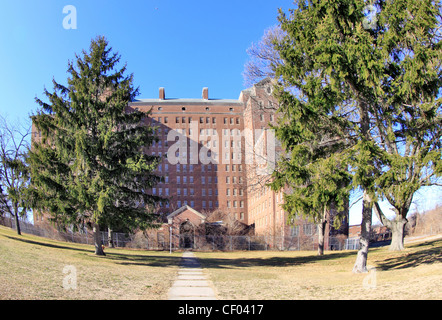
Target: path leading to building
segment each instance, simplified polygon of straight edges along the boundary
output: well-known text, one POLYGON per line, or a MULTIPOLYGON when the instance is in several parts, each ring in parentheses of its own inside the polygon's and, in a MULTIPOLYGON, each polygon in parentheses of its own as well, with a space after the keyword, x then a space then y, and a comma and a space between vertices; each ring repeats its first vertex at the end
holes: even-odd
POLYGON ((216 295, 214 291, 211 287, 207 278, 202 269, 200 264, 195 256, 192 252, 184 252, 177 278, 169 291, 169 300, 216 300, 216 295))

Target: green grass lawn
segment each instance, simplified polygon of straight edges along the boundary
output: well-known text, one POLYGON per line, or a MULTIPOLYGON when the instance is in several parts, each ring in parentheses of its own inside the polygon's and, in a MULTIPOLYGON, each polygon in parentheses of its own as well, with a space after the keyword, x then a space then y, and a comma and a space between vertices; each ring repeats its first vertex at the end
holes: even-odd
POLYGON ((318 257, 315 252, 277 252, 273 251, 222 253, 216 252, 196 253, 216 289, 219 299, 245 299, 249 300, 272 299, 442 299, 442 239, 407 245, 403 252, 390 252, 387 247, 382 248, 370 249, 368 263, 372 268, 369 274, 355 274, 351 272, 356 256, 356 251, 344 251, 326 252, 325 256, 318 257))
POLYGON ((175 279, 181 257, 181 253, 156 252, 150 251, 114 249, 106 248, 106 257, 99 257, 94 255, 94 248, 89 245, 76 244, 56 241, 29 235, 17 236, 14 230, 0 226, 0 299, 138 299, 167 299, 167 292, 175 279), (73 282, 68 282, 74 275, 73 269, 76 273, 77 283, 77 289, 65 289, 73 282))

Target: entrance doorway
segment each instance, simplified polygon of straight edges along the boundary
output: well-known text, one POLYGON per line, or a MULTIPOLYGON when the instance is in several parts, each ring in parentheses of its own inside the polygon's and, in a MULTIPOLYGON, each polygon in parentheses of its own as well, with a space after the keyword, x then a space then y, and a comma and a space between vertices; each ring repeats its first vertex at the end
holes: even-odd
POLYGON ((188 249, 192 249, 194 246, 194 227, 192 223, 188 220, 187 220, 180 225, 180 248, 188 249))

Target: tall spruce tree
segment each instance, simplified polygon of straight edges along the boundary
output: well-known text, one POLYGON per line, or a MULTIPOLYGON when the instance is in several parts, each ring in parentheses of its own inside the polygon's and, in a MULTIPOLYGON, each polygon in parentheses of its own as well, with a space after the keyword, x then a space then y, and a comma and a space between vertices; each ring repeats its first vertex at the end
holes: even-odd
POLYGON ((440 167, 440 130, 440 112, 441 100, 437 96, 441 91, 440 1, 375 1, 368 3, 362 0, 335 1, 317 1, 298 1, 288 18, 282 11, 279 18, 282 30, 287 34, 276 46, 283 63, 277 66, 276 75, 281 84, 278 90, 281 112, 287 115, 285 134, 286 145, 290 145, 292 149, 304 142, 296 140, 300 131, 314 133, 312 127, 322 132, 319 141, 327 134, 332 145, 344 144, 345 148, 335 148, 333 152, 341 162, 348 163, 354 186, 363 189, 363 202, 360 246, 353 272, 365 272, 369 245, 369 237, 373 207, 380 197, 393 198, 403 203, 410 203, 402 199, 414 193, 416 184, 407 187, 400 181, 416 168, 418 180, 424 181, 428 175, 423 174, 426 168, 436 175, 440 167), (420 148, 427 150, 414 158, 419 164, 405 159, 420 148), (410 147, 419 145, 416 150, 410 147))
POLYGON ((67 87, 54 81, 54 92, 43 91, 49 102, 36 98, 37 103, 42 107, 32 118, 35 125, 41 132, 42 138, 40 142, 34 142, 30 157, 32 186, 35 207, 44 212, 51 214, 53 220, 60 225, 86 225, 93 228, 95 241, 95 254, 103 255, 99 226, 118 227, 131 231, 138 227, 144 229, 155 224, 156 220, 154 210, 161 198, 149 194, 149 190, 162 179, 153 173, 159 162, 158 157, 146 155, 144 151, 155 139, 153 128, 146 125, 144 121, 146 114, 128 107, 129 102, 133 101, 138 92, 133 86, 133 75, 125 75, 126 67, 118 68, 120 56, 112 51, 104 37, 98 37, 90 44, 90 52, 83 51, 82 56, 76 55, 76 61, 68 63, 67 87))

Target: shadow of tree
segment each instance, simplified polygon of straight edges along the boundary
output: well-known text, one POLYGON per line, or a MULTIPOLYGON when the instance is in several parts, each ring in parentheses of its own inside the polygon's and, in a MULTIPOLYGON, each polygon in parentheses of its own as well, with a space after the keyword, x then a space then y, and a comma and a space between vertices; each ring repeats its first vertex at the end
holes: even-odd
POLYGON ((5 234, 5 237, 10 239, 19 241, 35 245, 37 245, 52 248, 70 250, 74 251, 91 252, 91 250, 79 248, 77 248, 67 245, 62 245, 58 243, 57 244, 49 242, 47 242, 32 240, 24 238, 7 236, 5 234))
POLYGON ((110 253, 105 253, 107 254, 106 258, 118 264, 125 265, 134 265, 156 267, 161 267, 178 266, 181 261, 181 256, 170 256, 152 255, 146 252, 146 255, 138 254, 140 255, 132 254, 110 253))
POLYGON ((343 251, 338 253, 336 252, 331 253, 320 256, 312 254, 312 255, 289 257, 280 257, 282 256, 266 258, 249 258, 229 259, 217 258, 197 257, 203 268, 231 268, 254 267, 278 267, 295 266, 322 261, 333 260, 356 255, 354 251, 343 251))
POLYGON ((45 247, 79 252, 83 255, 86 255, 113 262, 117 264, 128 265, 136 265, 156 267, 178 266, 181 260, 181 256, 169 256, 153 255, 149 252, 146 251, 146 254, 130 254, 132 253, 124 254, 125 253, 106 252, 106 256, 96 256, 93 249, 70 246, 69 244, 64 245, 60 243, 53 243, 47 240, 43 241, 33 240, 19 237, 5 236, 10 239, 15 240, 34 245, 45 247))
POLYGON ((442 255, 441 251, 442 241, 440 240, 434 240, 410 246, 407 248, 419 250, 403 255, 383 260, 376 265, 379 270, 388 270, 403 269, 412 267, 416 267, 420 265, 426 264, 430 264, 438 262, 442 262, 442 255))

